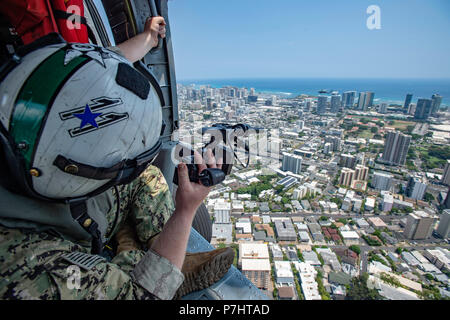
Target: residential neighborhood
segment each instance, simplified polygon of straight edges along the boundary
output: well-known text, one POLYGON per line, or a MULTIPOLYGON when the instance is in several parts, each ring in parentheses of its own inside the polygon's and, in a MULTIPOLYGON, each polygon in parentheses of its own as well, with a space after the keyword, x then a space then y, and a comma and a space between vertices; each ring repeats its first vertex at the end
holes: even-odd
POLYGON ((397 300, 444 299, 449 297, 450 255, 448 242, 450 221, 449 187, 450 183, 450 114, 440 110, 429 117, 426 125, 415 121, 412 106, 389 105, 381 107, 373 102, 362 109, 344 103, 352 93, 345 92, 337 109, 325 100, 310 96, 300 96, 294 99, 271 94, 256 94, 253 89, 229 87, 218 88, 186 86, 178 85, 182 121, 181 130, 192 133, 203 126, 223 122, 244 122, 256 126, 273 129, 265 142, 269 153, 279 156, 276 161, 256 155, 247 167, 234 165, 231 174, 211 191, 205 203, 213 223, 212 244, 217 247, 230 246, 236 250, 235 266, 271 299, 293 300, 364 299, 371 298, 397 300), (367 293, 366 297, 359 296, 361 286, 367 293), (437 150, 427 154, 424 150, 437 150), (325 102, 325 111, 320 109, 325 102))

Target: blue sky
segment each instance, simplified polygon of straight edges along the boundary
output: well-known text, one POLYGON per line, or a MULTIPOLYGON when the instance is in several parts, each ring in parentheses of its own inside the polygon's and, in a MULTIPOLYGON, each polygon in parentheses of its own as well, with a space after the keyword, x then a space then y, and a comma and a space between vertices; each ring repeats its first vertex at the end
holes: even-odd
POLYGON ((275 0, 171 0, 169 4, 169 15, 177 75, 177 79, 248 78, 314 77, 347 78, 450 78, 450 0, 444 0, 275 0), (381 30, 369 30, 365 24, 369 15, 366 10, 369 5, 378 5, 381 10, 381 30))

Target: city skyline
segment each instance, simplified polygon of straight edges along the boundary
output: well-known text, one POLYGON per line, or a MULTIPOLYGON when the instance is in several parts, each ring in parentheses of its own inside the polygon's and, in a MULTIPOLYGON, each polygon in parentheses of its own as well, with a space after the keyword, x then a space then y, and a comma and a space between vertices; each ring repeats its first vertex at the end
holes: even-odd
POLYGON ((417 103, 419 98, 431 99, 433 95, 438 94, 441 98, 441 107, 450 105, 450 79, 431 79, 426 80, 408 79, 358 79, 354 78, 350 79, 312 78, 282 78, 278 79, 262 78, 244 78, 240 79, 202 79, 178 80, 178 83, 185 85, 206 86, 217 88, 228 86, 242 88, 253 88, 257 93, 278 94, 292 98, 301 94, 306 94, 314 96, 318 96, 320 90, 327 89, 329 97, 336 90, 342 99, 349 99, 346 103, 358 102, 359 92, 375 92, 374 103, 385 102, 404 105, 406 94, 412 94, 412 99, 409 103, 417 103), (351 96, 353 91, 354 97, 351 96))

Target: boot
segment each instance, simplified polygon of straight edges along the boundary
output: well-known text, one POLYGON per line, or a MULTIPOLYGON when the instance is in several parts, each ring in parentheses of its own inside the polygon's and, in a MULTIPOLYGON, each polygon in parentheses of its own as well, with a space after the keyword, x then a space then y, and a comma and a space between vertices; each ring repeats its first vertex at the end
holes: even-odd
POLYGON ((126 223, 121 227, 121 229, 116 233, 117 249, 116 255, 123 251, 135 250, 139 250, 140 248, 135 231, 133 227, 126 223))
MULTIPOLYGON (((223 277, 228 271, 234 260, 234 250, 228 247, 207 252, 193 253, 186 253, 183 265, 181 270, 185 278, 185 280, 177 291, 173 299, 176 300, 189 293, 207 288, 215 283, 223 277)), ((147 241, 147 247, 150 248, 153 243, 159 236, 159 234, 157 234, 147 241)))
POLYGON ((185 277, 184 281, 176 293, 174 299, 179 299, 183 296, 192 292, 204 289, 209 287, 218 281, 227 273, 233 262, 234 258, 234 250, 230 248, 223 248, 207 252, 193 253, 186 253, 185 259, 181 270, 185 277))

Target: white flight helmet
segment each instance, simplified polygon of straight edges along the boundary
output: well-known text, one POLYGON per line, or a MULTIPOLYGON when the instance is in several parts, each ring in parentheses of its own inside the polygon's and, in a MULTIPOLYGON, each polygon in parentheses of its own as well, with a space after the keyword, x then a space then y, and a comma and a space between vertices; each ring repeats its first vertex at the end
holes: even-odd
POLYGON ((98 194, 115 185, 129 183, 143 171, 160 150, 161 142, 160 138, 164 127, 162 116, 163 95, 156 81, 149 72, 137 71, 129 61, 112 51, 90 44, 64 43, 59 36, 52 35, 43 38, 15 55, 0 71, 0 134, 3 156, 5 163, 1 172, 3 183, 24 194, 47 200, 62 202, 84 199, 98 194))

